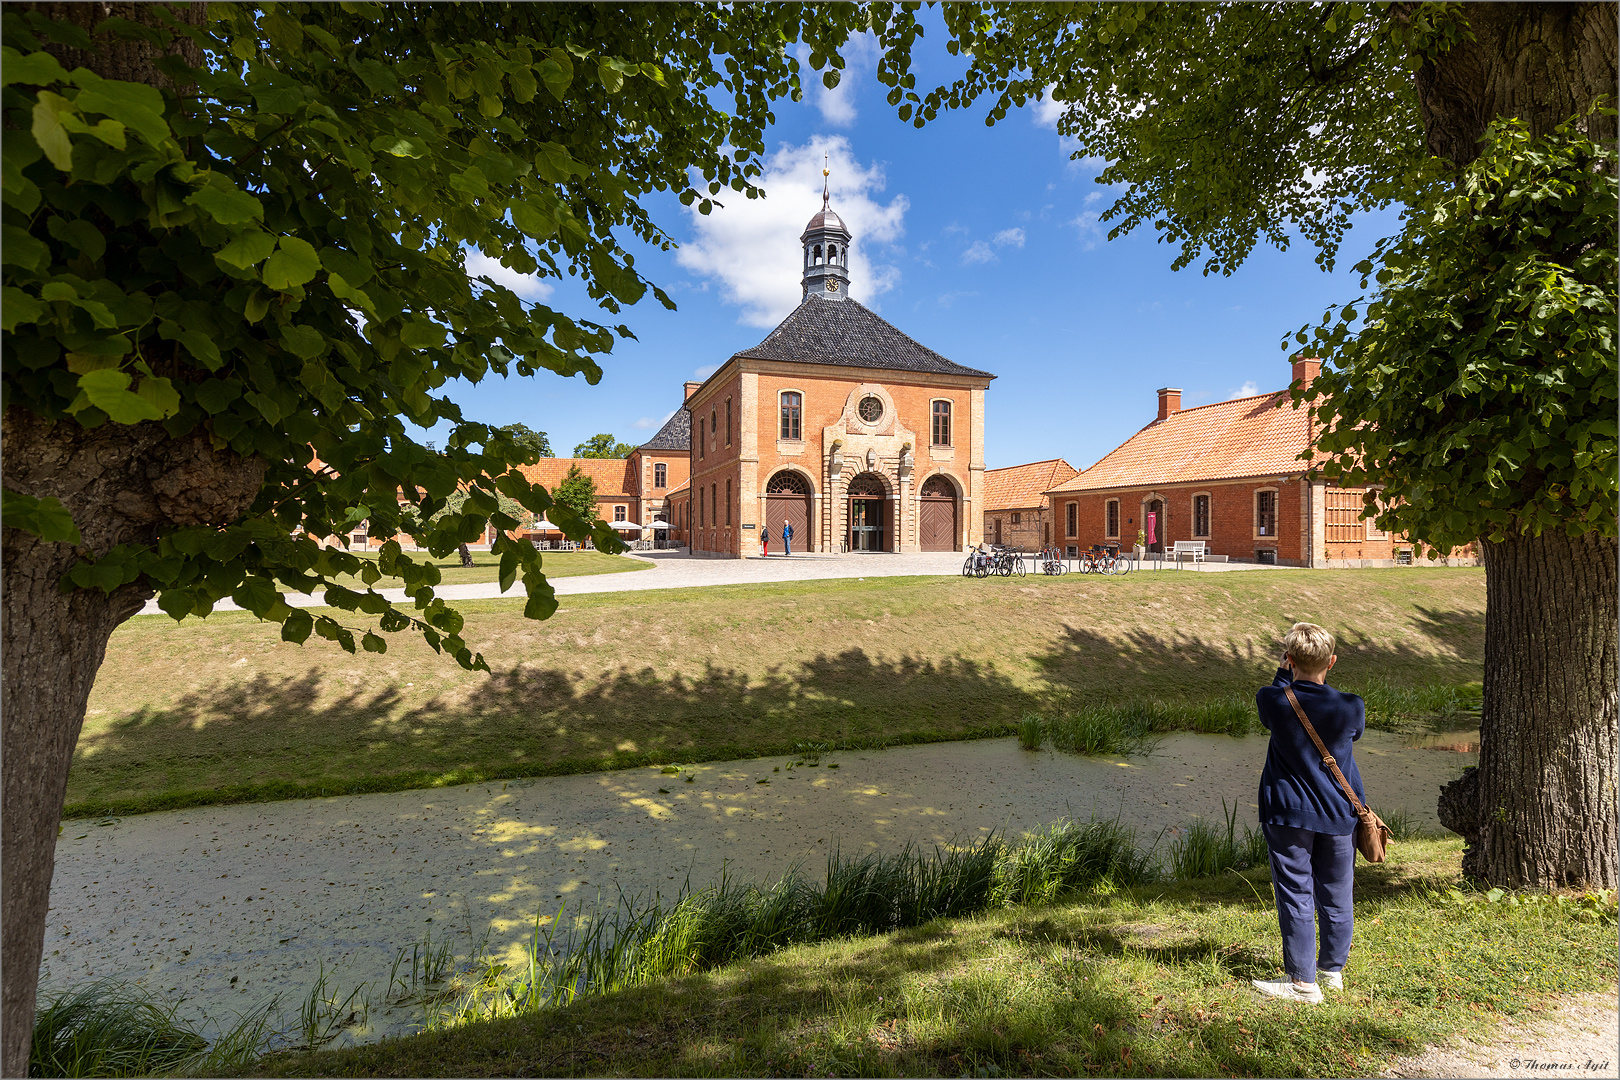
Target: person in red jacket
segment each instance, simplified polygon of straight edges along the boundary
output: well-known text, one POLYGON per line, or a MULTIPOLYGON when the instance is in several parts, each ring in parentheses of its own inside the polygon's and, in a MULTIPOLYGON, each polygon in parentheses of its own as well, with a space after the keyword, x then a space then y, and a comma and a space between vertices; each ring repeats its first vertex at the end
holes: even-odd
POLYGON ((1318 624, 1296 623, 1284 638, 1284 656, 1272 684, 1256 693, 1260 721, 1271 733, 1259 791, 1259 818, 1268 847, 1287 977, 1276 980, 1253 980, 1254 987, 1270 998, 1316 1004, 1322 1000, 1321 986, 1340 991, 1352 937, 1356 812, 1315 747, 1287 696, 1289 689, 1359 798, 1366 798, 1351 746, 1366 730, 1363 699, 1327 686, 1325 677, 1337 661, 1333 636, 1318 624))

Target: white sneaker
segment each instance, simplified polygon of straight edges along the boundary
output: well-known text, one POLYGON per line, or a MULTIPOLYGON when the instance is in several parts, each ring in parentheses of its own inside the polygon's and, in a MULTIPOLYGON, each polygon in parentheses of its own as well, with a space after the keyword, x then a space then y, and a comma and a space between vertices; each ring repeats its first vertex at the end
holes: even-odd
POLYGON ((1264 995, 1284 1000, 1312 1004, 1322 1003, 1323 998, 1322 992, 1315 983, 1304 986, 1296 985, 1292 979, 1286 977, 1278 980, 1252 980, 1252 985, 1264 995))
POLYGON ((1319 969, 1316 973, 1319 986, 1329 990, 1342 991, 1344 987, 1342 971, 1327 971, 1319 969))

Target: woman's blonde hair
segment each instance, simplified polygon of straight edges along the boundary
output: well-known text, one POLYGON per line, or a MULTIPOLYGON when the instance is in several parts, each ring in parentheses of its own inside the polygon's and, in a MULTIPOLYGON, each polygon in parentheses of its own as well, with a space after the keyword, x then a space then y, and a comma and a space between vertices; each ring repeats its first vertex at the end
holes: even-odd
POLYGON ((1293 625, 1283 640, 1285 650, 1292 658, 1295 671, 1314 673, 1325 670, 1335 652, 1335 641, 1331 633, 1319 625, 1299 621, 1293 625))

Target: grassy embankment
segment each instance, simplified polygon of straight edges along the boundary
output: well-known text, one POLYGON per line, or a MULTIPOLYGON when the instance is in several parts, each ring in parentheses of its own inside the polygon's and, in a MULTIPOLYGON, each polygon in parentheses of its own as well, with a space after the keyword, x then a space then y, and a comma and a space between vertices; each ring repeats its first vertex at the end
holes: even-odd
MULTIPOLYGON (((1008 904, 1005 856, 989 904, 961 918, 934 918, 888 933, 798 944, 705 969, 701 957, 723 939, 743 891, 707 898, 708 923, 671 950, 671 933, 642 933, 637 940, 667 974, 638 977, 633 960, 614 989, 567 1003, 522 1007, 528 987, 505 971, 468 971, 468 987, 439 1028, 417 1036, 337 1051, 271 1055, 252 1066, 256 1074, 284 1076, 597 1075, 646 1076, 1029 1076, 1380 1075, 1394 1058, 1449 1036, 1489 1039, 1496 1017, 1546 1009, 1559 995, 1614 987, 1613 896, 1521 897, 1472 891, 1459 880, 1460 842, 1454 838, 1399 843, 1388 863, 1357 868, 1357 932, 1344 990, 1315 1008, 1260 1001, 1248 982, 1280 971, 1280 945, 1264 867, 1194 880, 1118 884, 1118 865, 1087 874, 1049 903, 1008 904)), ((767 928, 784 923, 780 889, 752 896, 752 923, 767 928)), ((829 883, 809 899, 816 913, 860 904, 863 897, 829 883)), ((925 875, 906 885, 897 862, 876 883, 886 896, 913 896, 925 875)), ((1051 844, 1024 859, 1027 882, 1040 885, 1051 844)), ((955 866, 955 877, 971 885, 971 856, 955 866)), ((598 972, 617 963, 598 948, 598 972)), ((665 914, 666 929, 682 925, 676 912, 665 914)))
POLYGON ((791 752, 800 744, 875 746, 1008 734, 1030 712, 1054 723, 1102 705, 1152 716, 1161 727, 1244 724, 1253 688, 1271 678, 1280 635, 1296 618, 1320 621, 1340 635, 1336 685, 1366 690, 1375 725, 1421 724, 1482 676, 1484 591, 1481 571, 1411 569, 1003 579, 911 578, 822 581, 571 596, 547 623, 528 622, 511 599, 461 602, 467 639, 488 658, 492 674, 464 672, 408 635, 393 635, 386 656, 348 656, 326 641, 293 646, 245 612, 178 625, 157 616, 132 619, 115 633, 93 695, 69 780, 68 815, 130 813, 215 802, 327 795, 791 752))

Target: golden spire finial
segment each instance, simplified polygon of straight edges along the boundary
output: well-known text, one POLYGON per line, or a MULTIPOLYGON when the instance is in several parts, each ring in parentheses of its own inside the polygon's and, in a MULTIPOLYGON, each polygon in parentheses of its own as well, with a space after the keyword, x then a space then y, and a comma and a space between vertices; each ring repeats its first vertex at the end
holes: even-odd
POLYGON ((828 209, 830 198, 829 184, 830 180, 829 154, 824 152, 824 167, 823 171, 824 179, 823 206, 824 211, 828 209))

